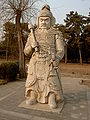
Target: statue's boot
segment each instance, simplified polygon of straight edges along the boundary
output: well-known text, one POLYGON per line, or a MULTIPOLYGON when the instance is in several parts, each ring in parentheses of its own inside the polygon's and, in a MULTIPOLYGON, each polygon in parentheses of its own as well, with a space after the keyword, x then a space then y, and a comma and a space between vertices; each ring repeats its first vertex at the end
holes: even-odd
POLYGON ((54 93, 50 93, 48 103, 51 109, 53 109, 57 108, 56 99, 55 94, 54 93))
POLYGON ((31 105, 36 104, 36 95, 34 91, 31 91, 31 96, 27 101, 26 99, 26 104, 31 105))

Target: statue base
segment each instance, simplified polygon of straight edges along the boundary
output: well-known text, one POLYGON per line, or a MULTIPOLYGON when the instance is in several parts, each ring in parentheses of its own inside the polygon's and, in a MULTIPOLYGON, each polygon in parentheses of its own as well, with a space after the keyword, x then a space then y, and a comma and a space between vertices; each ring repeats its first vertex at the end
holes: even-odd
POLYGON ((46 112, 44 111, 48 112, 52 112, 57 113, 59 114, 62 110, 64 106, 64 101, 59 103, 58 104, 57 108, 55 109, 51 109, 48 104, 45 104, 37 103, 34 105, 28 105, 27 106, 26 101, 24 101, 20 104, 19 105, 18 107, 22 107, 28 109, 32 110, 30 109, 43 111, 46 112))

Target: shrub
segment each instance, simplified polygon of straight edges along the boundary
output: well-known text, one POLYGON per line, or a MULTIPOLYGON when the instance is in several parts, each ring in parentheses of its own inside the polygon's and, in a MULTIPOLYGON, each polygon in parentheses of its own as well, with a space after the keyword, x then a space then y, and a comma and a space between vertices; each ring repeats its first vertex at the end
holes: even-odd
POLYGON ((2 63, 0 66, 0 77, 1 79, 5 79, 6 77, 6 68, 7 64, 6 66, 7 63, 2 63))
POLYGON ((2 63, 0 66, 0 74, 1 78, 11 80, 9 81, 14 80, 15 80, 17 76, 18 70, 18 66, 16 62, 5 62, 7 63, 2 63))
POLYGON ((15 63, 9 63, 8 62, 6 71, 8 80, 15 80, 17 76, 18 71, 17 64, 15 63))

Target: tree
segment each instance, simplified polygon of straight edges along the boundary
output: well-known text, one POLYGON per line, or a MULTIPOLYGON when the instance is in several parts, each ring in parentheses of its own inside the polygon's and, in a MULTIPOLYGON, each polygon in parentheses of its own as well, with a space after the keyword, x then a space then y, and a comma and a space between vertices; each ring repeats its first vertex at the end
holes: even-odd
MULTIPOLYGON (((4 34, 3 39, 5 40, 1 42, 2 45, 4 50, 6 50, 6 59, 7 61, 9 56, 14 58, 18 59, 18 55, 19 57, 18 52, 19 54, 18 45, 18 40, 16 27, 14 23, 10 22, 6 22, 3 26, 4 34)), ((22 36, 24 43, 24 45, 26 41, 28 36, 28 23, 22 23, 21 26, 22 32, 22 36)))
POLYGON ((81 35, 83 32, 84 25, 85 27, 87 22, 86 19, 87 17, 80 15, 76 12, 72 11, 71 10, 70 14, 67 14, 66 20, 64 20, 66 24, 65 27, 66 25, 66 29, 68 32, 69 37, 70 35, 69 40, 69 44, 70 44, 75 47, 78 48, 79 52, 80 60, 81 65, 82 63, 82 56, 81 52, 82 46, 83 41, 81 41, 81 35))
POLYGON ((87 22, 86 26, 84 26, 82 36, 81 34, 81 39, 84 39, 84 47, 83 56, 86 60, 88 63, 88 58, 90 58, 89 56, 90 54, 90 12, 86 20, 87 22))
POLYGON ((23 73, 25 73, 24 69, 25 71, 25 65, 24 61, 25 63, 23 50, 24 48, 24 43, 22 37, 21 21, 23 21, 27 19, 30 19, 36 15, 38 9, 37 9, 35 5, 37 4, 35 3, 37 3, 41 0, 2 0, 4 1, 0 2, 0 9, 1 7, 0 11, 0 15, 1 19, 9 20, 13 20, 11 19, 15 18, 15 22, 17 30, 18 38, 19 54, 19 69, 21 77, 22 78, 26 75, 23 73))
POLYGON ((18 52, 17 50, 19 49, 16 48, 17 44, 17 38, 15 38, 16 34, 16 31, 15 24, 14 24, 10 22, 6 22, 3 26, 4 34, 3 39, 4 39, 3 43, 2 41, 4 49, 6 49, 6 59, 7 61, 11 50, 12 53, 14 48, 16 51, 16 56, 18 52), (11 48, 12 46, 12 50, 11 48), (13 43, 14 43, 14 44, 13 45, 13 43))
POLYGON ((67 65, 67 48, 69 39, 70 35, 69 37, 68 32, 65 25, 60 25, 59 28, 63 35, 65 43, 65 62, 67 65))

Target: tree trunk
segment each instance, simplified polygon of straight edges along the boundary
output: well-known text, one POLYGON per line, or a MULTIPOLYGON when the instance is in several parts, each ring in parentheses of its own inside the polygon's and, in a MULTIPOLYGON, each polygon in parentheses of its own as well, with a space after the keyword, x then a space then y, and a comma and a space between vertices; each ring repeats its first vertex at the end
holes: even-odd
POLYGON ((6 40, 7 38, 6 49, 6 61, 8 61, 8 48, 9 38, 7 36, 6 40))
POLYGON ((8 61, 8 49, 6 47, 6 61, 8 61))
POLYGON ((80 64, 82 64, 82 57, 81 52, 81 48, 79 46, 79 52, 80 60, 80 64))
POLYGON ((67 44, 65 47, 65 64, 67 64, 67 44))
POLYGON ((24 57, 25 59, 23 51, 24 50, 24 46, 22 36, 22 34, 20 22, 20 17, 21 19, 20 15, 17 15, 16 18, 16 24, 18 35, 18 39, 19 53, 19 66, 20 78, 24 78, 25 76, 25 60, 24 57))
POLYGON ((25 77, 25 63, 23 50, 24 48, 23 44, 21 31, 18 31, 18 38, 19 52, 19 65, 20 77, 23 78, 25 77))

